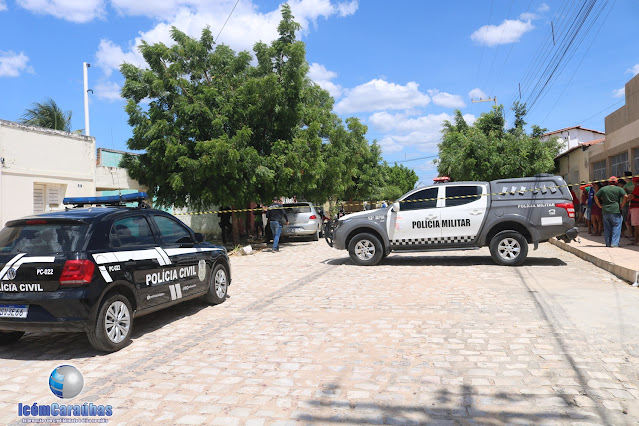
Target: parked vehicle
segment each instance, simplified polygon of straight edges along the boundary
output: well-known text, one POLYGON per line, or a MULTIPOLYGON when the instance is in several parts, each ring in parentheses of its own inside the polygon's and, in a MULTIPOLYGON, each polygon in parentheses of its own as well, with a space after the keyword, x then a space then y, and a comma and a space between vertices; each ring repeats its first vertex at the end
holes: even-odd
POLYGON ((489 182, 444 182, 410 191, 389 207, 347 215, 333 222, 324 230, 328 244, 338 249, 346 249, 354 263, 361 265, 375 265, 392 251, 421 251, 453 249, 475 249, 489 245, 492 258, 500 265, 521 265, 527 257, 529 243, 537 249, 539 243, 554 237, 569 242, 577 237, 578 231, 575 225, 575 213, 571 195, 562 177, 545 174, 540 174, 533 177, 497 180, 489 182))
POLYGON ((145 193, 106 197, 65 198, 63 202, 77 207, 66 211, 46 213, 11 221, 0 232, 0 345, 18 341, 26 331, 86 332, 92 346, 98 350, 112 352, 123 348, 130 340, 135 318, 184 301, 200 297, 210 304, 224 303, 231 280, 229 260, 225 249, 205 242, 202 234, 196 233, 176 218, 165 212, 148 208, 143 202, 145 193), (124 202, 139 202, 138 207, 125 207, 124 202), (83 207, 100 203, 103 207, 83 207))
POLYGON ((285 237, 312 237, 313 241, 318 241, 322 225, 322 217, 316 210, 312 203, 308 202, 284 203, 283 207, 288 217, 289 224, 283 226, 281 235, 285 237))

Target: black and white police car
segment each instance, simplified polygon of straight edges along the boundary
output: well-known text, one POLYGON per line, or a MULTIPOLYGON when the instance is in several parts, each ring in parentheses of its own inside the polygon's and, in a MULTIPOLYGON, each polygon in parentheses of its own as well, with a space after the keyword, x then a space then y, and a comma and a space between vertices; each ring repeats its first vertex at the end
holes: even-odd
POLYGON ((231 280, 229 260, 225 248, 206 243, 202 234, 196 233, 169 213, 149 208, 143 201, 148 197, 144 192, 119 196, 66 198, 63 203, 76 206, 65 211, 45 213, 8 222, 0 232, 0 345, 15 342, 27 331, 55 331, 86 332, 92 346, 98 350, 112 352, 123 348, 130 340, 135 318, 184 301, 200 297, 210 304, 219 304, 225 300, 231 280), (138 203, 138 207, 125 207, 126 202, 138 203))

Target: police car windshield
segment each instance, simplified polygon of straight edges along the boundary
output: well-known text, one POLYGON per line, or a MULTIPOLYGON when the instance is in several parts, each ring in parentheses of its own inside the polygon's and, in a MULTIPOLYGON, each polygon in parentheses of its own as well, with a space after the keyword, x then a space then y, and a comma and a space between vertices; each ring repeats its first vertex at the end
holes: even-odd
POLYGON ((80 241, 86 232, 88 225, 48 224, 41 225, 22 225, 6 227, 0 231, 0 254, 13 254, 26 253, 30 255, 41 255, 76 251, 80 241))

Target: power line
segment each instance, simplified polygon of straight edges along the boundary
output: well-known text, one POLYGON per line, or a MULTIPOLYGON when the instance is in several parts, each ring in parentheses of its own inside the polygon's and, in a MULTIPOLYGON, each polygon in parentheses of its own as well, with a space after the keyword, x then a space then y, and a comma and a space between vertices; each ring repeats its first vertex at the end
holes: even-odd
MULTIPOLYGON (((546 116, 542 121, 543 124, 550 115, 565 92, 567 88, 570 84, 576 73, 580 68, 580 67, 598 36, 598 35, 605 23, 617 0, 615 0, 612 4, 607 13, 602 23, 598 29, 590 44, 584 54, 581 60, 575 69, 567 84, 565 85, 563 90, 546 116)), ((600 13, 604 10, 607 3, 606 3, 599 13, 600 13)))
POLYGON ((584 123, 597 116, 607 110, 623 102, 631 97, 635 94, 639 92, 639 88, 633 92, 629 94, 622 99, 606 107, 600 111, 589 117, 584 120, 577 121, 577 123, 584 123))
POLYGON ((403 163, 408 162, 421 160, 426 159, 436 158, 439 156, 437 155, 430 155, 432 156, 428 156, 410 159, 406 160, 398 161, 393 161, 393 163, 403 163))
POLYGON ((490 24, 492 13, 494 0, 491 0, 491 4, 489 14, 488 22, 485 28, 481 54, 480 56, 480 60, 478 65, 476 77, 475 88, 477 87, 481 65, 483 60, 483 56, 485 48, 486 42, 486 38, 488 31, 488 27, 490 24))
MULTIPOLYGON (((510 6, 505 20, 503 26, 499 41, 497 45, 496 51, 488 73, 489 77, 492 72, 496 59, 498 55, 499 49, 501 45, 501 41, 502 41, 506 26, 506 24, 510 15, 514 1, 515 0, 511 0, 510 6)), ((488 93, 492 93, 492 91, 488 93)))
POLYGON ((234 11, 240 0, 237 0, 234 6, 219 32, 216 38, 215 37, 215 42, 217 42, 219 38, 221 33, 225 27, 230 18, 234 11))

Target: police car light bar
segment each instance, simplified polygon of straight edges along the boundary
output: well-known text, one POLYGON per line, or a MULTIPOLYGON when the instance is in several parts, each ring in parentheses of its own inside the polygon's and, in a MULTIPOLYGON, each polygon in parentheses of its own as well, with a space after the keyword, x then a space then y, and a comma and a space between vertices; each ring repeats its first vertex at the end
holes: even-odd
POLYGON ((63 204, 82 205, 119 205, 128 202, 142 202, 149 197, 145 192, 138 192, 129 194, 108 196, 92 197, 72 197, 63 199, 63 204))

